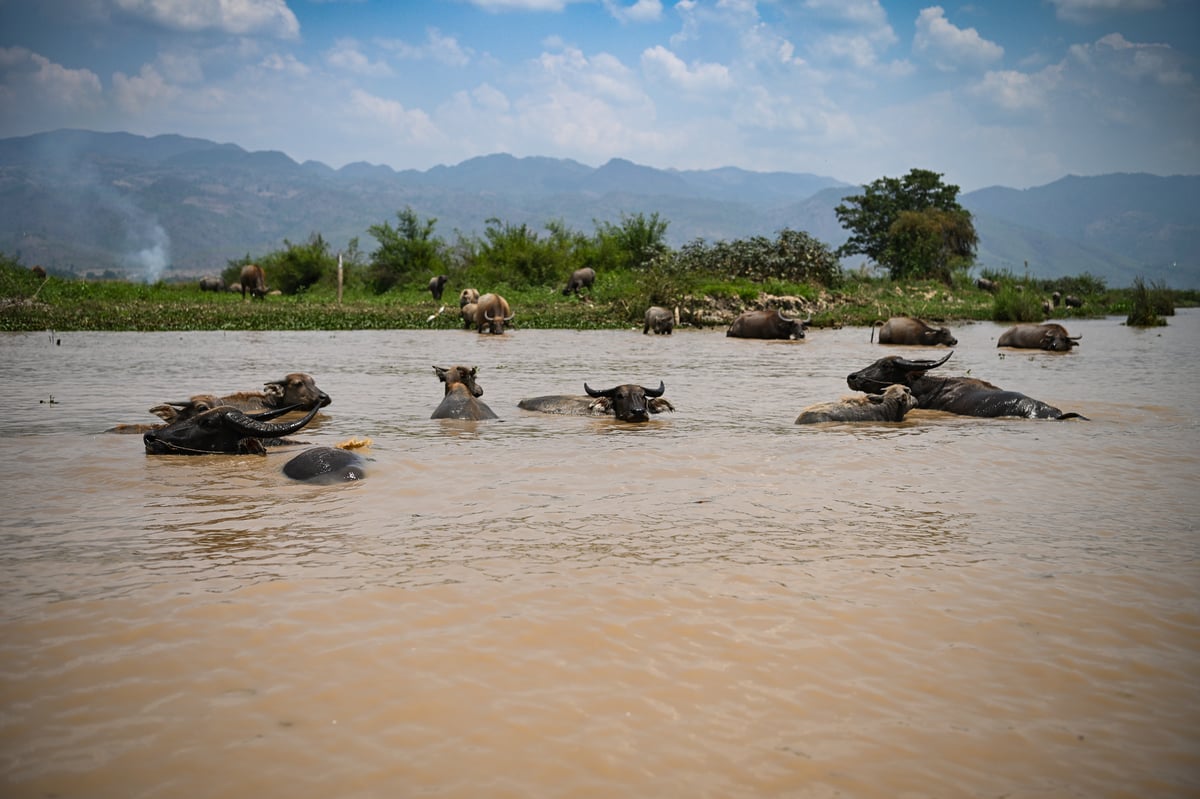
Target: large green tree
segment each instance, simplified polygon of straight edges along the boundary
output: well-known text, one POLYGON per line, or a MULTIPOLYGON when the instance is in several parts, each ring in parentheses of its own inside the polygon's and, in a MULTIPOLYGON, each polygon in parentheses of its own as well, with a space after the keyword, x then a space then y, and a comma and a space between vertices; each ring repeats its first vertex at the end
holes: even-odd
POLYGON ((414 282, 420 283, 443 271, 445 264, 443 256, 444 242, 433 233, 437 220, 433 218, 422 221, 410 207, 397 213, 398 225, 394 228, 387 222, 370 226, 367 231, 378 243, 378 248, 372 252, 369 273, 369 281, 376 292, 383 293, 394 286, 414 282))
POLYGON ((851 232, 850 238, 836 251, 839 257, 862 253, 887 269, 894 279, 930 277, 947 280, 955 270, 968 267, 973 261, 978 241, 970 213, 957 202, 959 186, 943 183, 941 174, 928 170, 914 169, 902 178, 883 177, 864 187, 864 193, 847 197, 834 210, 843 227, 851 232))

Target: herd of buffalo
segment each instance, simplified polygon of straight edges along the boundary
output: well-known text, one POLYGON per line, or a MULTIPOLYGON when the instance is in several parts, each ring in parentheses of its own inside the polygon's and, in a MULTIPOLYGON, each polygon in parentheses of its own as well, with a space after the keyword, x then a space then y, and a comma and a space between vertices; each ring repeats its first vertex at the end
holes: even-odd
MULTIPOLYGON (((227 395, 200 394, 183 401, 161 403, 149 409, 161 423, 117 425, 110 432, 141 433, 146 453, 158 455, 229 454, 242 453, 265 454, 267 447, 303 443, 286 438, 302 430, 331 400, 309 374, 294 373, 265 384, 262 391, 245 391, 227 395)), ((887 356, 845 377, 849 388, 863 395, 813 405, 803 410, 794 423, 900 422, 914 407, 976 417, 1020 417, 1038 419, 1087 419, 1076 412, 1066 412, 1041 401, 972 377, 930 375, 951 357, 952 351, 939 360, 887 356)), ((597 391, 584 382, 585 395, 546 395, 521 399, 517 407, 530 412, 587 416, 610 416, 624 423, 645 423, 651 415, 674 411, 661 381, 656 389, 628 383, 597 391)), ((499 419, 498 415, 479 398, 484 394, 476 379, 476 366, 432 367, 445 392, 430 418, 475 421, 499 419)), ((303 451, 284 465, 284 475, 299 481, 329 483, 361 479, 365 473, 363 456, 347 448, 317 447, 303 451)), ((763 339, 802 339, 811 320, 794 319, 779 311, 746 311, 731 324, 726 336, 763 339)), ((948 329, 908 317, 897 317, 877 324, 880 343, 929 346, 958 344, 948 329)), ((1079 344, 1060 324, 1019 324, 1002 333, 997 346, 1066 351, 1079 344)), ((465 288, 459 300, 464 315, 481 332, 501 333, 514 315, 502 297, 465 288)), ((643 333, 672 334, 674 314, 654 306, 647 311, 643 333)), ((589 274, 573 276, 571 290, 590 286, 589 274)))

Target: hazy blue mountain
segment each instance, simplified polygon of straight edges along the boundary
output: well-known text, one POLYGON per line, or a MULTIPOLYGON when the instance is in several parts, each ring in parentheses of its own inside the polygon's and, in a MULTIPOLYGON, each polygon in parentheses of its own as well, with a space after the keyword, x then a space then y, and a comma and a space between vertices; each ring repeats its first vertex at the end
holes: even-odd
MULTIPOLYGON (((145 279, 216 272, 232 258, 269 252, 318 232, 337 249, 357 237, 364 252, 376 246, 366 231, 410 206, 421 218, 435 218, 438 236, 480 235, 490 217, 540 230, 552 219, 589 234, 597 222, 619 223, 623 214, 655 214, 668 223, 667 238, 674 247, 697 238, 714 240, 776 235, 784 227, 805 231, 835 248, 847 238, 833 210, 846 196, 862 189, 829 177, 785 172, 758 173, 731 167, 708 170, 659 170, 619 158, 594 168, 572 160, 494 154, 420 171, 354 162, 336 170, 314 160, 299 164, 278 151, 249 152, 236 145, 172 135, 144 137, 131 134, 64 130, 0 140, 0 251, 60 272, 117 272, 145 279)), ((1089 272, 1119 287, 1139 275, 1180 287, 1200 287, 1199 176, 1108 175, 1088 178, 1071 177, 1026 191, 995 187, 961 195, 980 232, 979 265, 1045 277, 1089 272)))

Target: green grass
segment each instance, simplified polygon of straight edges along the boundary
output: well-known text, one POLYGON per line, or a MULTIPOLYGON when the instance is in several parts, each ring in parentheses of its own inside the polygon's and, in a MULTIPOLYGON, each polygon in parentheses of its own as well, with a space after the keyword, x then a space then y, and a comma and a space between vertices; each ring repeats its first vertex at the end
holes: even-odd
MULTIPOLYGON (((52 278, 43 280, 20 265, 0 264, 0 331, 78 330, 159 331, 200 330, 316 330, 461 328, 456 292, 448 292, 438 304, 422 286, 375 295, 363 289, 346 291, 340 304, 333 291, 318 288, 296 296, 276 296, 248 302, 236 294, 201 292, 194 283, 149 285, 123 282, 90 282, 52 278)), ((669 304, 689 313, 710 304, 732 309, 756 303, 762 294, 783 297, 800 297, 817 308, 812 315, 816 326, 867 325, 890 316, 909 315, 936 321, 996 319, 996 298, 963 279, 950 286, 934 281, 894 282, 888 279, 856 277, 833 291, 810 285, 773 282, 758 284, 748 280, 709 280, 687 286, 689 294, 669 304)), ((589 302, 561 295, 561 286, 527 288, 495 287, 511 304, 516 328, 608 329, 638 327, 655 288, 638 275, 607 275, 598 280, 589 302)), ((1078 317, 1128 313, 1140 296, 1138 287, 1085 297, 1085 308, 1056 311, 1055 316, 1078 317)), ((1171 292, 1158 286, 1151 290, 1140 288, 1161 309, 1163 301, 1196 305, 1197 292, 1171 292)), ((1040 307, 1040 294, 1026 290, 1040 307)))

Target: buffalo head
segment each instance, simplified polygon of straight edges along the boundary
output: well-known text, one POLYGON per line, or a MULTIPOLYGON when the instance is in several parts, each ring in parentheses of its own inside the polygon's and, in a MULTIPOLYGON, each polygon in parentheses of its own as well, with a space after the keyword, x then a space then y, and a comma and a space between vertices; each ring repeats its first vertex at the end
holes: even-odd
POLYGON ((649 414, 674 409, 669 402, 661 397, 665 390, 665 385, 661 380, 658 389, 650 389, 634 384, 625 384, 601 391, 593 390, 585 382, 584 387, 587 395, 596 399, 595 407, 606 411, 610 410, 618 420, 637 423, 648 421, 649 414))
POLYGON ((264 387, 265 404, 271 407, 296 406, 300 409, 307 410, 313 407, 323 407, 331 404, 331 398, 324 392, 318 388, 312 376, 305 373, 290 373, 281 380, 266 383, 264 387))
POLYGON ((867 367, 847 376, 847 384, 852 390, 870 393, 877 393, 894 384, 901 384, 909 387, 927 371, 942 365, 953 355, 953 350, 938 361, 924 359, 917 360, 894 356, 889 356, 878 360, 867 367))
POLYGON ((280 437, 295 433, 308 424, 321 408, 314 405, 302 419, 284 423, 271 423, 267 421, 297 409, 291 406, 254 414, 247 414, 231 406, 220 406, 143 434, 146 451, 151 454, 183 454, 246 453, 265 454, 264 446, 292 442, 280 441, 280 437))

